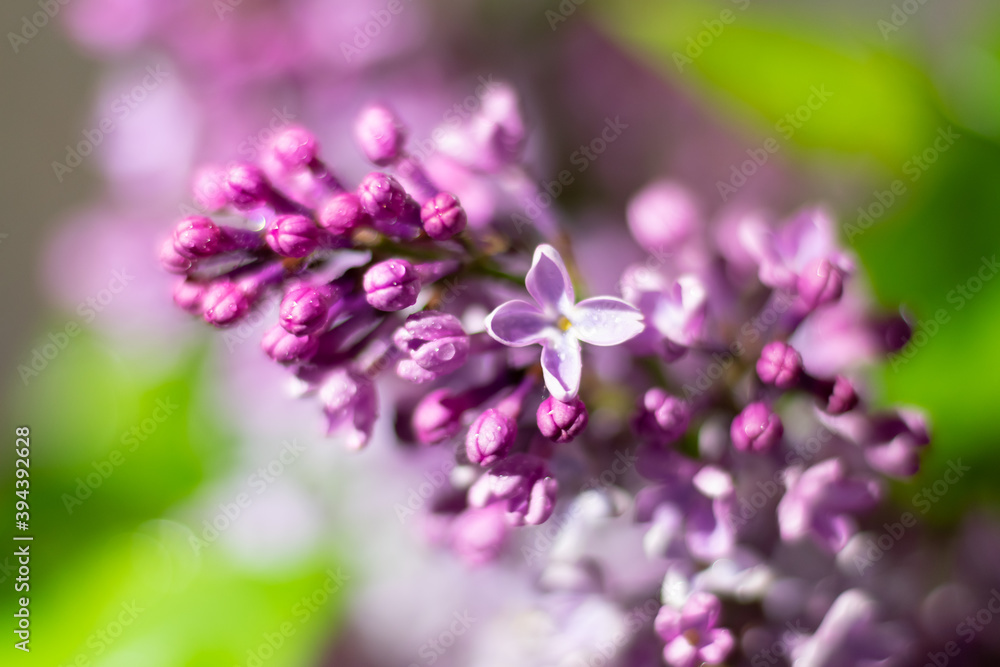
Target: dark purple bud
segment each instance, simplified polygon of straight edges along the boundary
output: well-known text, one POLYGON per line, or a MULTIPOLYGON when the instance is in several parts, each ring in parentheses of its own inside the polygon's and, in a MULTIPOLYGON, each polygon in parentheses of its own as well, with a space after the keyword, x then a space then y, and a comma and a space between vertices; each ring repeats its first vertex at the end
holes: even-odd
POLYGON ((318 287, 307 284, 301 284, 290 287, 285 294, 279 308, 279 321, 282 327, 290 333, 299 336, 317 333, 323 330, 328 323, 328 318, 332 302, 332 290, 326 286, 318 287))
POLYGON ((318 211, 317 218, 319 225, 330 233, 339 236, 346 235, 356 228, 369 223, 369 216, 362 206, 358 195, 351 193, 339 193, 326 201, 318 211))
POLYGON ((490 408, 483 412, 473 423, 468 432, 466 440, 466 453, 471 462, 484 466, 489 466, 506 457, 514 443, 517 433, 517 425, 515 420, 497 409, 490 408))
POLYGON ((859 398, 851 382, 843 376, 837 375, 833 382, 832 387, 824 408, 825 412, 831 415, 840 415, 853 409, 859 403, 859 398))
POLYGON ((454 396, 449 389, 439 389, 429 393, 417 405, 412 416, 413 431, 418 441, 424 444, 437 444, 446 440, 457 434, 460 428, 460 417, 467 407, 467 403, 462 396, 454 396))
POLYGON ((193 264, 192 260, 182 255, 176 249, 172 238, 164 242, 159 253, 159 259, 161 264, 166 271, 177 274, 185 274, 193 268, 193 264))
POLYGON ((887 354, 896 353, 905 348, 912 338, 913 330, 906 317, 901 313, 898 313, 874 324, 876 331, 879 332, 883 345, 882 344, 883 351, 887 354))
POLYGON ((842 294, 844 277, 842 270, 826 259, 817 259, 810 262, 798 277, 798 295, 802 304, 807 310, 811 311, 822 305, 838 300, 842 294))
POLYGON ((319 244, 321 231, 312 220, 304 215, 281 215, 273 221, 268 230, 266 237, 267 244, 277 253, 283 256, 295 258, 306 257, 314 251, 319 244))
POLYGON ((266 332, 262 340, 262 348, 270 358, 279 363, 286 364, 307 361, 317 352, 318 343, 315 337, 310 335, 298 336, 290 333, 280 326, 276 326, 266 332))
POLYGON ((394 114, 386 108, 380 105, 373 105, 364 109, 359 115, 355 125, 355 137, 365 155, 370 161, 379 166, 386 166, 394 162, 399 158, 406 139, 405 130, 394 114))
POLYGON ((363 279, 363 285, 366 295, 366 299, 371 306, 380 310, 392 312, 412 306, 417 300, 421 286, 417 272, 411 263, 402 259, 390 259, 374 265, 366 273, 363 279))
POLYGON ((203 299, 203 313, 206 321, 218 327, 223 327, 233 324, 244 316, 250 308, 250 299, 243 289, 229 280, 222 280, 210 285, 207 289, 203 299))
POLYGON ((743 451, 763 452, 771 448, 781 437, 783 433, 783 425, 779 417, 764 402, 755 402, 746 406, 743 410, 733 421, 731 425, 730 435, 736 449, 743 451))
POLYGON ((756 365, 757 374, 764 383, 772 384, 781 389, 789 389, 794 387, 798 384, 802 371, 802 356, 792 347, 783 341, 772 341, 763 348, 756 365))
POLYGON ((411 360, 420 367, 438 376, 456 371, 464 365, 468 357, 470 342, 459 321, 454 315, 436 311, 424 311, 409 316, 403 327, 397 330, 394 336, 395 346, 409 354, 411 360))
POLYGON ((655 387, 648 390, 643 397, 638 414, 634 423, 636 430, 640 435, 659 444, 666 445, 674 442, 683 436, 689 426, 692 414, 690 404, 679 398, 669 394, 660 388, 655 387))
POLYGON ((536 414, 537 423, 539 430, 544 436, 557 443, 569 443, 586 428, 588 421, 588 412, 584 403, 577 397, 572 399, 568 402, 562 402, 550 396, 540 404, 536 414))
POLYGON ((279 133, 272 143, 272 150, 275 158, 282 166, 290 171, 297 170, 307 166, 316 158, 318 151, 318 143, 315 136, 307 130, 299 126, 292 126, 279 133))
POLYGON ((426 202, 421 209, 421 220, 424 230, 430 238, 437 240, 446 240, 463 231, 467 224, 467 215, 455 196, 446 192, 441 192, 426 202))
POLYGON ((187 312, 198 315, 202 314, 203 302, 206 291, 206 284, 190 280, 184 280, 176 285, 173 292, 173 300, 178 306, 187 312))
POLYGON ((174 246, 178 253, 191 259, 212 257, 226 250, 226 239, 222 228, 218 226, 208 217, 200 216, 189 216, 178 223, 173 234, 174 246))
POLYGON ((393 220, 400 217, 404 214, 409 198, 404 188, 397 180, 386 174, 379 172, 372 172, 363 178, 358 188, 358 196, 363 208, 371 217, 377 221, 393 220))
POLYGON ((240 210, 252 210, 268 203, 273 191, 264 173, 254 165, 245 163, 232 166, 227 172, 224 183, 224 189, 229 202, 236 208, 240 210))

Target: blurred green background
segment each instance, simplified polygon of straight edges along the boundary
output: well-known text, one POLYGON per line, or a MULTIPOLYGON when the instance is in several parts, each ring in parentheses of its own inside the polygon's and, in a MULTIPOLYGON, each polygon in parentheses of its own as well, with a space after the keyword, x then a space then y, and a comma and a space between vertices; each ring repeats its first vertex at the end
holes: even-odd
MULTIPOLYGON (((877 371, 883 402, 921 405, 931 415, 934 437, 921 477, 897 491, 901 502, 939 476, 949 461, 960 459, 972 468, 968 479, 933 507, 932 519, 946 526, 973 505, 996 505, 1000 495, 994 472, 1000 468, 1000 360, 995 343, 1000 326, 1000 280, 984 282, 969 298, 954 296, 1000 248, 1000 7, 986 2, 924 3, 590 0, 566 15, 555 1, 535 5, 532 26, 554 19, 559 29, 539 38, 562 39, 561 19, 541 18, 549 10, 568 21, 589 21, 674 87, 681 89, 743 133, 751 149, 773 134, 782 117, 805 102, 814 86, 827 86, 833 96, 784 144, 782 157, 815 174, 829 173, 852 186, 834 194, 846 241, 858 252, 879 302, 889 310, 901 304, 922 324, 944 308, 950 317, 906 357, 877 371), (943 149, 934 142, 948 127, 957 138, 943 149), (899 8, 918 7, 911 17, 899 8), (869 223, 859 208, 874 213, 869 223)), ((235 460, 238 436, 212 409, 211 353, 197 340, 167 369, 122 361, 97 332, 83 331, 41 375, 23 383, 17 368, 74 314, 46 309, 34 266, 54 212, 85 196, 93 177, 51 196, 32 190, 33 175, 47 173, 48 162, 28 157, 36 139, 57 151, 64 141, 46 128, 74 126, 81 116, 52 110, 64 97, 85 108, 93 67, 79 64, 56 30, 45 34, 47 56, 83 75, 45 79, 54 66, 43 60, 4 74, 21 94, 5 101, 5 138, 13 148, 5 162, 4 200, 12 214, 0 242, 5 313, 3 414, 9 441, 0 488, 13 490, 12 454, 14 426, 30 425, 33 450, 31 477, 33 665, 244 665, 264 652, 268 666, 315 664, 329 644, 351 586, 338 587, 306 614, 292 611, 326 585, 341 561, 328 545, 288 566, 248 570, 221 549, 191 550, 189 529, 175 511, 225 475, 235 460), (131 452, 125 438, 131 428, 153 418, 165 399, 177 407, 131 452), (96 473, 101 483, 85 499, 79 483, 96 473), (44 110, 43 119, 28 123, 36 108, 44 110)), ((7 548, 0 555, 0 585, 9 601, 15 561, 7 548)), ((18 21, 25 8, 5 8, 5 25, 18 21)), ((801 203, 823 194, 803 191, 801 203)))

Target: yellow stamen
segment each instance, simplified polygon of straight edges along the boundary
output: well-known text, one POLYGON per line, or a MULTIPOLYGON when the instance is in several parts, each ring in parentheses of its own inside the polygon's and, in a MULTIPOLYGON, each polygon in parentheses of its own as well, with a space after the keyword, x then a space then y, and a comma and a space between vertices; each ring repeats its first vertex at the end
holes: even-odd
POLYGON ((683 633, 684 638, 693 646, 697 646, 700 641, 700 634, 697 630, 693 629, 689 629, 683 633))
POLYGON ((560 317, 557 323, 558 328, 563 331, 568 331, 572 324, 567 318, 563 316, 564 317, 560 317))

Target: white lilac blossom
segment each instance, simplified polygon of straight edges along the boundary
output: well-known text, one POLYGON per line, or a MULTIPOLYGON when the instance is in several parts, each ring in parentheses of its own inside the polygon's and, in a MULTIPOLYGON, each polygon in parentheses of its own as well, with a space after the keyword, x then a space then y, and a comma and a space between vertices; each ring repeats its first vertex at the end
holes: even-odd
POLYGON ((490 335, 502 344, 515 347, 542 344, 541 364, 547 389, 557 400, 565 402, 574 399, 579 391, 582 373, 581 341, 600 346, 618 345, 638 335, 644 328, 642 313, 624 300, 613 297, 592 297, 576 303, 574 288, 561 255, 551 246, 544 244, 535 249, 532 265, 526 276, 526 287, 536 304, 520 300, 508 301, 497 308, 486 318, 486 328, 490 335))
MULTIPOLYGON (((652 611, 624 615, 627 634, 605 660, 618 665, 754 664, 753 647, 794 620, 798 629, 787 649, 799 664, 849 664, 850 656, 890 661, 898 636, 917 636, 917 619, 900 607, 879 608, 893 617, 875 622, 876 576, 823 577, 811 563, 839 567, 866 554, 860 540, 879 525, 873 513, 883 501, 882 476, 910 478, 930 438, 924 417, 912 410, 871 412, 851 341, 863 341, 868 362, 899 346, 881 342, 892 329, 904 340, 909 330, 893 316, 880 316, 850 284, 854 263, 838 246, 828 214, 812 208, 779 226, 763 215, 745 216, 730 225, 736 233, 711 233, 695 199, 677 183, 661 182, 642 193, 627 209, 632 235, 655 256, 626 270, 618 282, 622 295, 576 299, 572 247, 553 213, 513 235, 496 208, 485 205, 469 216, 461 198, 471 180, 523 195, 521 155, 526 129, 511 89, 499 86, 467 124, 447 129, 442 150, 453 163, 417 160, 409 151, 410 131, 386 105, 365 108, 355 129, 363 153, 379 168, 351 186, 325 161, 315 135, 296 125, 279 132, 261 160, 215 173, 224 185, 201 199, 228 216, 225 226, 204 215, 183 218, 160 249, 164 269, 179 276, 173 297, 179 308, 221 328, 235 326, 280 300, 273 328, 262 330, 262 352, 293 374, 303 397, 317 399, 331 433, 351 449, 409 447, 413 467, 421 460, 446 461, 454 475, 435 472, 434 491, 421 508, 425 536, 469 566, 521 577, 538 610, 558 608, 551 618, 585 618, 592 605, 621 611, 652 600, 652 611), (816 321, 836 322, 836 336, 818 334, 816 321), (395 437, 375 437, 380 421, 394 426, 395 437)), ((498 625, 504 598, 498 592, 494 609, 498 625)), ((392 475, 378 493, 392 492, 392 475)))

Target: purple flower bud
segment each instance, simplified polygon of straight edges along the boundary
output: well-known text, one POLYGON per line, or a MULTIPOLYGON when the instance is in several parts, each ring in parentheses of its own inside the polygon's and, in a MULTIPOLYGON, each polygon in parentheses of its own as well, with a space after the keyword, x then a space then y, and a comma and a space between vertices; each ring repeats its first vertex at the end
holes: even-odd
POLYGON ((763 348, 756 365, 757 374, 764 383, 772 384, 781 389, 790 389, 797 385, 802 372, 802 356, 792 347, 783 341, 772 341, 763 348))
POLYGON ((193 264, 192 260, 182 255, 176 249, 172 238, 164 242, 160 249, 159 258, 161 265, 166 271, 176 274, 185 274, 193 268, 193 264))
POLYGON ((446 192, 441 192, 426 202, 421 209, 421 220, 424 230, 430 238, 437 240, 446 240, 463 231, 467 224, 467 215, 455 196, 446 192))
POLYGON ((451 528, 451 547, 457 555, 470 565, 481 565, 496 559, 499 555, 510 529, 504 518, 504 513, 499 506, 467 509, 456 518, 451 528))
POLYGON ((642 247, 648 250, 668 251, 675 250, 682 245, 700 224, 701 214, 697 203, 691 193, 684 187, 672 182, 666 181, 649 185, 631 200, 627 212, 627 220, 632 234, 642 247))
POLYGON ((374 265, 367 271, 363 279, 363 285, 368 303, 379 310, 392 312, 406 308, 416 303, 421 287, 417 272, 411 263, 402 259, 390 259, 374 265))
POLYGON ((838 375, 833 382, 832 388, 826 402, 824 410, 827 414, 834 415, 840 415, 853 409, 858 404, 859 398, 852 384, 846 377, 838 375))
POLYGON ((346 192, 335 195, 326 201, 318 211, 317 218, 319 225, 330 233, 340 237, 359 227, 369 223, 369 216, 362 206, 358 195, 346 192))
POLYGON ((263 172, 255 165, 245 163, 232 166, 225 175, 224 189, 230 203, 239 210, 251 210, 268 203, 272 190, 271 186, 263 172))
POLYGON ((588 421, 588 412, 584 403, 578 397, 564 403, 550 396, 540 404, 536 414, 537 423, 539 430, 544 436, 557 443, 569 443, 586 428, 588 421))
POLYGON ((497 409, 490 408, 483 412, 473 423, 468 432, 465 445, 468 458, 471 462, 484 466, 489 466, 506 457, 515 441, 517 433, 517 425, 515 420, 497 409))
POLYGON ((469 489, 468 502, 474 507, 483 507, 498 502, 505 502, 508 522, 512 525, 538 525, 545 522, 553 511, 559 484, 550 474, 546 462, 536 456, 525 454, 514 454, 500 461, 469 489))
POLYGON ((424 444, 437 444, 446 440, 458 433, 460 426, 460 419, 467 406, 462 397, 453 395, 449 389, 438 389, 425 396, 417 405, 412 416, 412 427, 418 441, 424 444))
POLYGON ((267 244, 277 253, 287 257, 300 258, 308 256, 318 247, 320 238, 320 230, 311 219, 301 215, 282 215, 275 219, 269 228, 266 237, 267 244))
POLYGON ((187 312, 198 315, 202 314, 203 302, 206 291, 206 285, 201 283, 190 280, 184 280, 176 285, 173 292, 173 300, 178 306, 187 312))
POLYGON ((358 196, 364 210, 376 221, 391 221, 403 215, 409 198, 403 186, 394 178, 381 172, 372 172, 363 178, 358 188, 358 196))
POLYGON ((272 143, 272 150, 275 158, 282 166, 291 171, 306 167, 316 158, 318 150, 318 142, 313 134, 300 126, 292 126, 279 133, 272 143))
POLYGON ((325 328, 328 322, 328 317, 331 306, 331 290, 326 287, 317 287, 307 284, 291 286, 285 294, 279 309, 279 321, 282 327, 290 333, 299 336, 317 333, 325 328))
POLYGON ((409 316, 404 326, 395 332, 394 341, 398 348, 408 353, 411 361, 423 369, 437 376, 454 372, 464 365, 468 357, 470 342, 458 319, 453 315, 436 311, 425 311, 409 316))
POLYGON ((345 434, 347 447, 356 451, 367 445, 379 413, 378 406, 378 398, 373 381, 349 369, 338 368, 329 375, 318 391, 328 423, 328 434, 338 431, 345 434))
POLYGON ((783 433, 783 426, 779 417, 764 402, 756 402, 748 404, 738 416, 732 422, 730 432, 731 438, 736 449, 743 451, 763 452, 771 448, 781 437, 783 433))
POLYGON ((285 364, 309 360, 318 351, 318 341, 314 336, 308 335, 298 336, 290 333, 280 326, 276 326, 265 333, 261 344, 263 349, 271 359, 279 363, 285 364))
POLYGON ((210 257, 226 250, 225 235, 223 230, 210 219, 203 216, 189 216, 178 223, 173 233, 173 240, 176 251, 183 256, 193 259, 210 257))
POLYGON ((905 478, 911 477, 919 471, 920 462, 919 451, 930 443, 930 434, 925 416, 921 412, 910 409, 901 409, 893 413, 878 415, 871 418, 864 449, 865 459, 872 468, 892 477, 905 478))
POLYGON ((821 258, 810 261, 798 277, 797 286, 799 298, 802 304, 809 312, 820 306, 838 300, 842 294, 844 275, 840 269, 827 259, 821 258))
POLYGON ((379 166, 385 166, 394 162, 399 158, 406 139, 405 129, 394 114, 382 105, 373 105, 364 109, 360 114, 355 125, 355 136, 363 152, 370 161, 379 166))
POLYGON ((250 308, 250 299, 243 289, 229 280, 222 280, 209 286, 203 298, 203 308, 205 320, 217 327, 223 327, 233 324, 244 316, 250 308))
POLYGON ((692 415, 690 404, 679 398, 671 395, 659 388, 654 387, 647 391, 642 400, 638 415, 634 422, 635 429, 643 437, 662 445, 670 444, 681 438, 688 429, 692 415))

